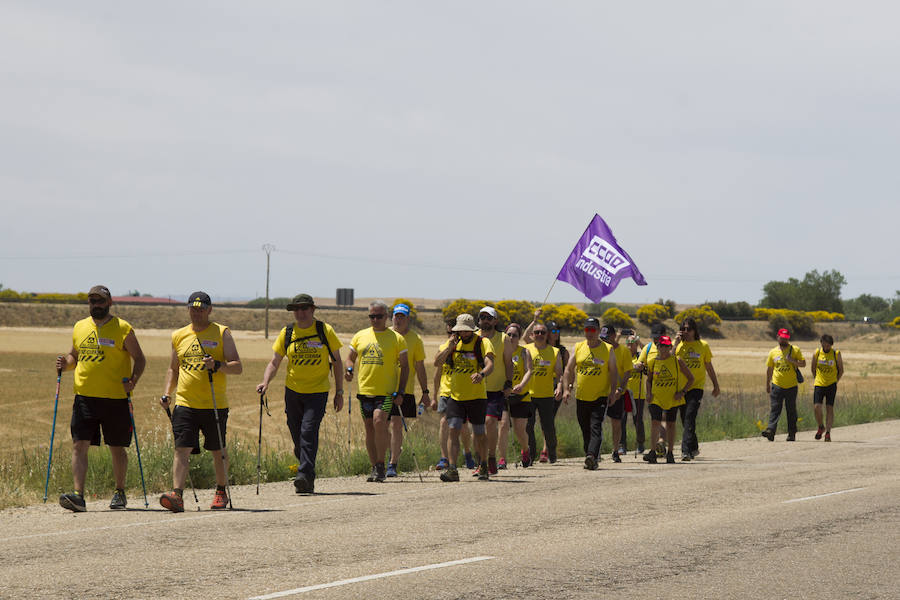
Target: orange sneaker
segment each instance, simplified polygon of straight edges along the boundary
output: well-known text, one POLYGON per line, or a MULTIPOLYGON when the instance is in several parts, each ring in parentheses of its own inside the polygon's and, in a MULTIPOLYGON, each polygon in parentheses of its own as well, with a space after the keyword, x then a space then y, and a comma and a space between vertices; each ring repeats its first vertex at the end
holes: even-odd
POLYGON ((217 488, 214 499, 209 509, 217 510, 226 509, 228 508, 228 497, 224 490, 218 490, 217 488))
POLYGON ((173 491, 161 495, 159 502, 166 509, 176 513, 184 512, 184 507, 183 498, 173 491))

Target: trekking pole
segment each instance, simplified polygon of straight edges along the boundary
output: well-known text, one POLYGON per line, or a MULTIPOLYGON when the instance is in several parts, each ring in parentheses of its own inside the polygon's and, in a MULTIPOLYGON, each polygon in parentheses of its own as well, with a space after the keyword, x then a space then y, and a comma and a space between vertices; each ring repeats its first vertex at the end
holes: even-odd
MULTIPOLYGON (((422 484, 424 481, 417 459, 414 449, 410 443, 410 448, 413 458, 417 473, 422 484)), ((407 427, 405 419, 402 414, 402 411, 400 411, 401 422, 405 433, 406 439, 409 439, 409 431, 407 427)))
POLYGON ((258 454, 257 457, 257 483, 256 494, 259 495, 260 478, 261 470, 261 447, 262 427, 263 407, 265 406, 266 413, 271 416, 270 411, 269 413, 265 391, 260 394, 259 430, 258 454))
POLYGON ((45 483, 45 489, 43 498, 43 502, 47 502, 49 481, 51 467, 53 448, 55 433, 55 423, 57 415, 58 402, 60 390, 62 368, 57 368, 57 376, 53 418, 52 423, 51 436, 48 459, 46 480, 45 483))
POLYGON ((225 491, 228 502, 229 509, 233 509, 231 496, 228 491, 228 477, 229 479, 227 450, 224 443, 215 397, 213 378, 213 372, 207 368, 208 379, 211 393, 214 415, 220 448, 222 452, 223 465, 225 472, 225 491))
MULTIPOLYGON (((197 495, 192 481, 192 477, 190 472, 190 468, 189 455, 188 456, 188 467, 187 472, 188 478, 198 511, 200 511, 199 500, 197 495)), ((174 443, 174 426, 172 414, 170 408, 167 406, 165 406, 165 410, 168 417, 173 428, 173 445, 174 443)))
MULTIPOLYGON (((136 450, 139 464, 139 468, 143 492, 145 504, 145 508, 149 508, 149 504, 147 498, 146 488, 142 465, 140 450, 133 411, 133 407, 130 390, 127 395, 128 406, 131 420, 132 428, 134 435, 136 450)), ((128 378, 123 378, 123 383, 128 381, 128 378)))
POLYGON ((352 392, 352 381, 348 383, 348 396, 347 400, 348 412, 348 434, 347 438, 348 442, 348 464, 350 459, 351 439, 351 414, 352 392))

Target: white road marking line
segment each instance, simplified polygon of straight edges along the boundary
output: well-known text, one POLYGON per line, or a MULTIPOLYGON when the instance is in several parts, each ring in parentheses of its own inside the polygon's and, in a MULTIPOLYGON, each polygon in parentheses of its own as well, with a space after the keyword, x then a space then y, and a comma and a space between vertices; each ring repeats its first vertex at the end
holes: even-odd
POLYGON ((783 503, 790 503, 799 502, 821 498, 831 496, 854 492, 861 491, 867 488, 860 487, 823 494, 817 495, 794 499, 783 501, 783 503))
POLYGON ((493 559, 495 557, 487 556, 479 556, 470 558, 404 569, 332 582, 293 589, 250 598, 249 600, 269 600, 302 593, 377 579, 459 565, 493 559))

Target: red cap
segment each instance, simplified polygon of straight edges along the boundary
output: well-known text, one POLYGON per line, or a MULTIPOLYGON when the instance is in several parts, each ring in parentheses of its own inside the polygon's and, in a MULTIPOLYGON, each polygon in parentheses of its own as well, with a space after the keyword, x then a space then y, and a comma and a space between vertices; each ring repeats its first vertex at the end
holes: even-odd
POLYGON ((669 336, 665 335, 661 335, 659 338, 658 344, 656 345, 663 346, 672 346, 672 342, 669 336))
POLYGON ((779 329, 777 333, 777 337, 789 340, 790 338, 790 334, 788 330, 783 328, 779 329))

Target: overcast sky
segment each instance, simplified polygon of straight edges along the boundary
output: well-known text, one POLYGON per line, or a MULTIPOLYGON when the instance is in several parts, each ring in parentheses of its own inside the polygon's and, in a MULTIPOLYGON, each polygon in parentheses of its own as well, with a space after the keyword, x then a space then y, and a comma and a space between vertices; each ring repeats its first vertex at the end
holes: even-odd
MULTIPOLYGON (((215 299, 256 297, 265 293, 265 243, 273 244, 271 295, 334 295, 336 287, 354 287, 357 296, 542 300, 568 254, 594 213, 602 215, 647 278, 646 288, 625 280, 607 301, 648 302, 664 296, 685 304, 716 299, 759 301, 764 282, 802 276, 809 270, 837 269, 846 276, 845 299, 866 292, 891 297, 900 284, 895 248, 900 174, 900 7, 894 2, 327 2, 53 2, 4 0, 0 7, 0 283, 16 290, 77 292, 103 282, 117 295, 131 290, 175 297, 206 289, 215 299)), ((549 301, 585 301, 577 291, 560 281, 549 301)))

